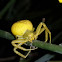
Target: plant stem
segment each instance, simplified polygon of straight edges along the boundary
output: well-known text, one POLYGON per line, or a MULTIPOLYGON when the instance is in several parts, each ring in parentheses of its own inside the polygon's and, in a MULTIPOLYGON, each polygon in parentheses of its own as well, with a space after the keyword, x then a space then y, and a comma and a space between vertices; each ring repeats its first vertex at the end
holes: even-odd
POLYGON ((32 44, 33 46, 37 47, 48 50, 55 52, 62 54, 62 46, 57 45, 48 43, 43 42, 38 40, 34 40, 32 44))

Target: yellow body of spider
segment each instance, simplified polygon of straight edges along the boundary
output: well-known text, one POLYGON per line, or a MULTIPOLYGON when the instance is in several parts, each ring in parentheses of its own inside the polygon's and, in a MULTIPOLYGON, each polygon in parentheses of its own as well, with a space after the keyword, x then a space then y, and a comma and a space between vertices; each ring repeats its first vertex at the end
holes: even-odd
POLYGON ((48 35, 49 33, 50 42, 51 44, 51 33, 45 24, 46 23, 41 22, 38 26, 35 32, 32 24, 31 21, 27 20, 20 20, 22 21, 18 21, 13 24, 11 28, 11 31, 16 38, 16 40, 14 40, 10 43, 14 46, 14 52, 20 56, 24 58, 26 58, 29 54, 31 51, 32 50, 38 49, 36 48, 31 49, 31 47, 30 45, 30 49, 27 49, 21 46, 24 44, 26 44, 26 42, 31 42, 32 44, 32 40, 36 40, 39 34, 40 35, 45 29, 45 41, 46 43, 48 39, 48 35), (16 50, 19 49, 20 49, 24 51, 28 51, 29 52, 25 55, 24 55, 18 51, 16 50), (43 27, 42 28, 42 26, 43 26, 43 27))

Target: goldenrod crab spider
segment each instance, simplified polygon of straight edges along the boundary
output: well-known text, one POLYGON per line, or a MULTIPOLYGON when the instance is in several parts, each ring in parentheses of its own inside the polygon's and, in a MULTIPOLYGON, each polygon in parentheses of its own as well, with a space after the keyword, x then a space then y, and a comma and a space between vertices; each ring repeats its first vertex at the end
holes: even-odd
POLYGON ((27 20, 20 20, 22 21, 18 21, 13 24, 11 28, 11 32, 13 33, 14 36, 15 34, 16 40, 14 40, 10 43, 14 46, 14 52, 20 56, 24 58, 26 58, 29 54, 31 51, 32 50, 38 49, 36 48, 31 48, 31 47, 30 45, 30 49, 27 49, 21 46, 22 45, 27 43, 25 42, 29 42, 32 43, 32 40, 36 40, 38 38, 38 34, 39 36, 45 29, 45 42, 47 42, 48 38, 48 34, 49 32, 50 44, 51 42, 51 33, 45 24, 46 23, 40 22, 40 23, 37 28, 35 32, 32 24, 31 21, 27 20), (28 51, 29 52, 25 55, 24 55, 18 51, 16 50, 19 49, 20 49, 24 51, 28 51), (43 27, 42 28, 42 26, 43 26, 43 27))

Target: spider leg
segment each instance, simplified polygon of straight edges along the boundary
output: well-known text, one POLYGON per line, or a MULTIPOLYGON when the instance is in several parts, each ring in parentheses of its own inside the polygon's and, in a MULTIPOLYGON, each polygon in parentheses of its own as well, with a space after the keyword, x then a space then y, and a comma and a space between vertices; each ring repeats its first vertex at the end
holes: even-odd
POLYGON ((51 42, 51 33, 49 29, 47 27, 45 23, 41 22, 38 26, 36 30, 36 33, 35 38, 39 35, 45 30, 45 42, 47 42, 48 38, 48 34, 49 32, 50 44, 51 42), (42 28, 42 26, 43 26, 43 27, 42 28))
POLYGON ((39 48, 34 46, 33 47, 32 43, 30 43, 30 47, 34 49, 34 50, 39 48))
MULTIPOLYGON (((20 56, 24 58, 26 58, 29 54, 31 51, 31 50, 26 54, 26 56, 19 52, 18 52, 16 47, 14 47, 14 52, 20 56)), ((31 47, 29 48, 31 49, 31 47)))
POLYGON ((34 36, 36 40, 38 38, 38 34, 39 36, 45 29, 46 28, 41 28, 42 26, 42 24, 39 24, 37 28, 34 36))
POLYGON ((31 49, 31 47, 30 45, 30 49, 26 49, 26 48, 20 46, 27 42, 28 41, 24 40, 16 39, 18 40, 14 40, 11 42, 14 47, 14 49, 13 49, 15 53, 24 58, 26 58, 29 54, 31 51, 32 50, 38 49, 36 48, 31 49), (27 52, 26 56, 16 50, 19 49, 20 49, 24 51, 28 51, 28 54, 27 52))
POLYGON ((48 33, 45 29, 45 42, 47 42, 48 38, 48 33))
POLYGON ((46 29, 42 28, 42 23, 39 24, 38 26, 35 33, 36 33, 36 36, 40 35, 46 29), (42 28, 42 29, 41 29, 42 28))
POLYGON ((23 40, 25 41, 21 41, 20 39, 17 40, 13 40, 11 43, 13 46, 22 50, 25 51, 36 50, 34 49, 27 49, 23 47, 20 46, 27 42, 28 41, 23 40), (19 47, 18 44, 15 43, 19 43, 20 45, 19 47))
MULTIPOLYGON (((46 39, 45 40, 48 40, 48 32, 49 34, 50 42, 51 44, 51 33, 49 29, 47 27, 45 23, 42 23, 42 24, 46 31, 45 34, 46 39)), ((45 41, 45 42, 46 42, 47 41, 45 41)))
POLYGON ((46 28, 41 28, 40 33, 39 31, 39 35, 45 30, 45 42, 47 42, 48 38, 48 33, 45 29, 46 28))

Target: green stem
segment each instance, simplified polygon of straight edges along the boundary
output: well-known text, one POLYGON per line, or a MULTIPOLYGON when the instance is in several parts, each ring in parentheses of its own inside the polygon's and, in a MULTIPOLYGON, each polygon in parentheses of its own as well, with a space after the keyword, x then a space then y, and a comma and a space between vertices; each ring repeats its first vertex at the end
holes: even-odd
POLYGON ((38 40, 34 40, 33 42, 33 46, 34 46, 44 49, 49 50, 55 52, 62 54, 62 46, 57 45, 48 43, 43 42, 38 40))

